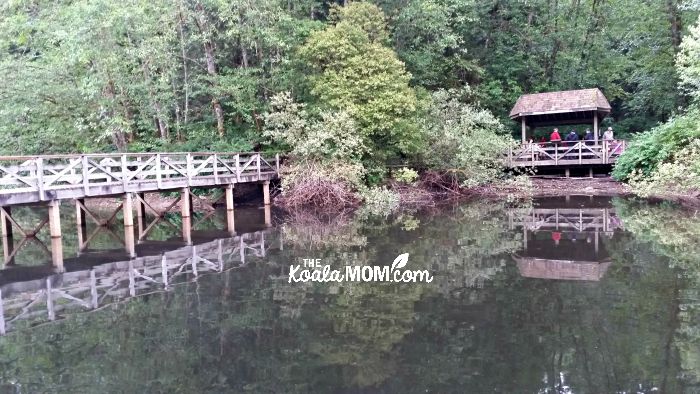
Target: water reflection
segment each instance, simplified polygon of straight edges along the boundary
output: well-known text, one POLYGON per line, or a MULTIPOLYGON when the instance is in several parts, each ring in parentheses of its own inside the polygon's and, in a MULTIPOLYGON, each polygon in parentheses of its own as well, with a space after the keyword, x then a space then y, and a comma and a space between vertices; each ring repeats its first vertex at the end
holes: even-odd
MULTIPOLYGON (((700 343, 698 242, 700 235, 698 220, 670 206, 655 206, 622 199, 585 201, 574 197, 535 201, 532 207, 513 207, 491 202, 476 202, 425 213, 384 218, 335 217, 328 221, 301 217, 287 218, 265 234, 265 252, 247 255, 245 265, 235 253, 220 253, 216 242, 195 267, 183 265, 190 272, 165 285, 158 260, 130 268, 118 288, 129 295, 129 273, 133 273, 135 297, 85 313, 55 312, 65 318, 51 323, 16 329, 0 339, 0 379, 14 391, 107 392, 431 392, 603 393, 640 392, 694 393, 700 390, 700 343), (336 284, 288 283, 288 266, 304 258, 320 258, 330 264, 386 264, 402 251, 410 253, 411 269, 429 269, 436 276, 432 284, 348 283, 336 284), (555 266, 525 276, 518 257, 607 267, 592 280, 558 280, 582 278, 555 266), (540 210, 583 210, 576 221, 572 211, 563 227, 540 210), (554 232, 563 233, 558 247, 551 236, 554 232), (598 243, 584 241, 598 230, 598 243), (202 275, 200 269, 210 268, 210 275, 202 275)), ((98 298, 109 283, 98 281, 98 298)), ((168 279, 179 269, 173 263, 168 279)), ((87 293, 77 299, 90 300, 87 293)))
POLYGON ((512 208, 508 210, 508 219, 511 229, 521 228, 523 232, 523 248, 514 257, 520 272, 525 277, 551 279, 599 281, 604 275, 611 263, 605 243, 623 229, 622 221, 617 215, 610 197, 570 196, 563 198, 544 198, 537 200, 533 206, 525 208, 512 208))

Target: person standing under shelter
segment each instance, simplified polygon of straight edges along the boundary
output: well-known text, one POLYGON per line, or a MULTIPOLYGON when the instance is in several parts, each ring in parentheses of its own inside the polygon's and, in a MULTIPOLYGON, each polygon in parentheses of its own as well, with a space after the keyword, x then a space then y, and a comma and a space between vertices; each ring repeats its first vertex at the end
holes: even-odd
POLYGON ((613 135, 613 131, 612 127, 608 127, 606 131, 604 132, 603 136, 603 140, 609 140, 609 141, 614 139, 613 135))
POLYGON ((561 141, 561 137, 558 132, 558 130, 556 127, 551 134, 550 137, 550 142, 559 142, 561 141))
POLYGON ((586 145, 592 145, 592 144, 594 140, 594 136, 590 129, 586 129, 584 137, 584 141, 586 141, 586 145))
POLYGON ((567 135, 565 139, 566 141, 570 142, 574 142, 579 140, 578 134, 574 131, 576 130, 571 130, 567 135))

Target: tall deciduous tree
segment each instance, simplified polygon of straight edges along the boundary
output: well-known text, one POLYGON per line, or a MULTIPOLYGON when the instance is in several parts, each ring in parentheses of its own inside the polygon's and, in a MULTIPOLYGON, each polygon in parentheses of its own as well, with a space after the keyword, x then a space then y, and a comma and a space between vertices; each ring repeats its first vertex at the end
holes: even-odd
POLYGON ((414 122, 417 109, 417 96, 409 85, 410 75, 392 49, 387 46, 388 37, 383 14, 377 6, 363 2, 356 2, 342 8, 335 8, 332 12, 333 25, 312 34, 300 50, 300 56, 311 69, 310 81, 317 106, 346 111, 354 118, 367 141, 367 145, 376 160, 390 155, 415 151, 418 135, 414 122))

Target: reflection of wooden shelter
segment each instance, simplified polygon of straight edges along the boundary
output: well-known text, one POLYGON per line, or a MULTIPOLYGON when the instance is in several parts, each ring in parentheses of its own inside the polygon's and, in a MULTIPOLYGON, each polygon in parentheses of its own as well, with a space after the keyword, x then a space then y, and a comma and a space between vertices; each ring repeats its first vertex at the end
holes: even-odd
POLYGON ((521 227, 523 232, 523 253, 513 256, 522 276, 533 278, 599 281, 611 263, 604 248, 600 243, 600 233, 612 236, 614 230, 623 227, 613 209, 603 206, 596 208, 543 208, 513 209, 508 212, 510 229, 521 227))
POLYGON ((527 138, 527 127, 537 127, 542 126, 592 123, 596 145, 598 140, 598 124, 611 110, 610 104, 598 88, 587 89, 563 91, 522 95, 517 101, 510 113, 510 118, 521 123, 522 142, 525 143, 527 138))
POLYGON ((516 260, 520 273, 523 277, 548 279, 571 280, 594 281, 599 281, 604 275, 610 265, 610 261, 600 262, 560 260, 552 260, 529 257, 514 256, 515 261, 516 260))

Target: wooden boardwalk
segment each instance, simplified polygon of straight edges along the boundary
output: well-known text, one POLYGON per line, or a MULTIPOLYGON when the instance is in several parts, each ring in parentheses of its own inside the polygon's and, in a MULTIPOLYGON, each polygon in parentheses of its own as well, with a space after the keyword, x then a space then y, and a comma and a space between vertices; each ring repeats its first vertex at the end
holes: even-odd
POLYGON ((277 177, 279 170, 279 156, 265 158, 261 153, 230 153, 209 152, 205 153, 154 153, 100 154, 0 157, 0 206, 37 203, 44 201, 119 195, 130 192, 149 192, 194 187, 209 187, 240 183, 268 181, 277 177))
POLYGON ((620 140, 607 140, 596 144, 592 141, 582 141, 568 142, 564 141, 557 143, 546 142, 538 143, 526 143, 515 149, 509 149, 507 160, 507 166, 512 168, 523 167, 561 167, 607 165, 613 164, 626 148, 626 141, 620 140))
MULTIPOLYGON (((107 226, 113 222, 120 211, 123 215, 125 250, 135 258, 134 211, 136 211, 139 228, 139 241, 143 239, 158 221, 179 202, 182 221, 183 240, 190 244, 194 195, 191 188, 223 188, 228 219, 228 231, 234 235, 233 216, 234 205, 233 189, 236 184, 247 183, 256 183, 262 186, 264 206, 270 205, 270 181, 278 177, 280 164, 278 155, 266 158, 260 153, 191 152, 185 153, 84 154, 80 155, 21 156, 0 157, 0 223, 5 264, 11 264, 16 251, 28 240, 36 238, 36 234, 48 225, 51 238, 52 262, 57 269, 63 269, 63 262, 60 205, 63 200, 74 199, 77 226, 85 229, 88 217, 99 226, 107 226), (25 229, 12 217, 12 207, 18 205, 48 205, 47 216, 34 228, 25 229), (107 220, 101 219, 86 207, 85 198, 121 197, 123 201, 107 220), (145 194, 149 192, 174 191, 179 192, 179 198, 164 211, 158 211, 147 203, 145 194), (143 223, 147 208, 155 214, 156 220, 144 228, 143 223), (14 242, 14 232, 19 232, 22 238, 18 246, 14 242)), ((83 243, 84 235, 79 231, 79 243, 83 243)))

